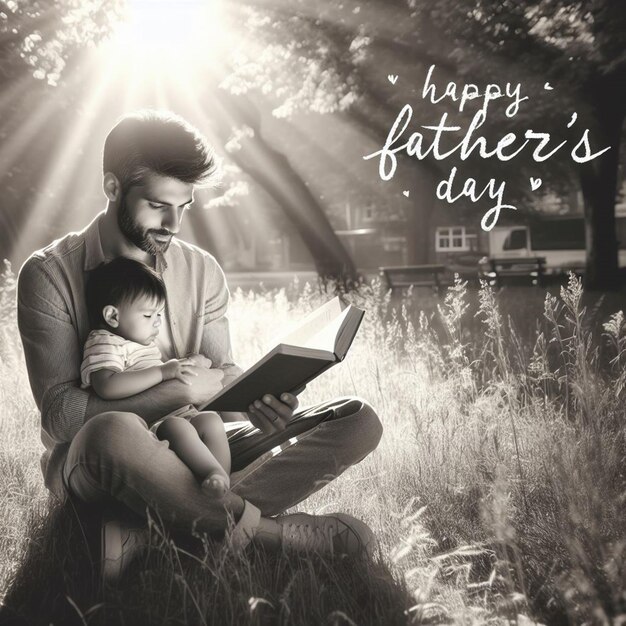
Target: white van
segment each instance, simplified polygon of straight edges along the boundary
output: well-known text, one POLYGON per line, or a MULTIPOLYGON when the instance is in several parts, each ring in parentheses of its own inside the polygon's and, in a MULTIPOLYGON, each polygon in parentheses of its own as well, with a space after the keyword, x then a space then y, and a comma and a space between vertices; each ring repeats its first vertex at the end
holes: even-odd
MULTIPOLYGON (((568 271, 583 272, 586 263, 585 225, 583 217, 555 216, 532 220, 528 225, 496 226, 489 233, 489 256, 481 259, 479 263, 482 275, 488 275, 492 259, 521 259, 520 270, 523 264, 523 259, 542 257, 545 259, 545 274, 560 274, 568 271)), ((621 215, 616 218, 616 227, 619 244, 619 267, 626 267, 626 216, 621 215)))

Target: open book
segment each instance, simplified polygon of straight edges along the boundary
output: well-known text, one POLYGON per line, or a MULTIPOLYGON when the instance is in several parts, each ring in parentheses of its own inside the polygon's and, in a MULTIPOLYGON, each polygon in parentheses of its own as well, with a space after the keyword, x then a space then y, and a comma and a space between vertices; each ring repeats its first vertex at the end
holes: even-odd
POLYGON ((277 346, 214 397, 204 408, 208 410, 239 411, 247 411, 250 404, 268 394, 280 398, 281 393, 288 392, 296 395, 303 390, 307 383, 330 367, 343 360, 351 345, 364 315, 364 311, 336 297, 306 317, 296 329, 281 340, 277 346))

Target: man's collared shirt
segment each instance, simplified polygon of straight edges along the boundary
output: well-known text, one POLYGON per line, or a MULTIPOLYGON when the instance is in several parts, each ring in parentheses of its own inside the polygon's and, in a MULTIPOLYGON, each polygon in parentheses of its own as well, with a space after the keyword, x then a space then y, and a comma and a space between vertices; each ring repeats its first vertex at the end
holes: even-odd
MULTIPOLYGON (((99 231, 102 212, 83 231, 69 234, 31 255, 20 271, 18 279, 18 326, 22 339, 31 388, 42 419, 42 441, 46 449, 42 456, 41 463, 46 486, 62 500, 65 496, 61 475, 70 442, 88 418, 87 405, 92 390, 81 389, 80 371, 83 347, 90 330, 84 294, 88 272, 107 260, 104 255, 99 231)), ((180 358, 193 352, 211 358, 212 366, 224 369, 224 386, 241 372, 232 359, 229 328, 226 313, 229 297, 224 273, 213 256, 200 248, 174 238, 166 253, 157 258, 156 269, 165 283, 167 297, 166 308, 174 356, 180 358)))

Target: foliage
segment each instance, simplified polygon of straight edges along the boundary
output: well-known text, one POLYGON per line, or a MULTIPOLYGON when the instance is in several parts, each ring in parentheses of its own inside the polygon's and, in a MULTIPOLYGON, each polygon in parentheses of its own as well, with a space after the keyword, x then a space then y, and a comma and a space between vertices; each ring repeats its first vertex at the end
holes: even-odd
MULTIPOLYGON (((522 81, 524 93, 531 98, 514 118, 505 117, 503 105, 492 104, 488 123, 480 130, 494 142, 506 132, 539 129, 553 134, 553 145, 567 136, 566 125, 574 109, 579 115, 578 129, 594 124, 595 85, 600 78, 617 82, 626 70, 626 59, 620 42, 626 34, 626 17, 623 10, 610 11, 607 3, 544 0, 506 1, 448 0, 437 2, 413 0, 390 4, 377 2, 362 7, 360 3, 326 2, 312 15, 303 2, 293 3, 294 9, 247 8, 245 27, 263 49, 253 58, 236 51, 232 72, 224 86, 238 93, 254 88, 278 101, 274 114, 281 115, 302 111, 332 112, 353 104, 373 114, 376 107, 385 112, 387 129, 402 102, 411 102, 420 118, 434 122, 433 112, 449 109, 446 105, 424 105, 416 88, 423 82, 426 67, 437 63, 440 94, 448 80, 466 81, 483 86, 491 82, 503 85, 509 81, 522 81), (377 80, 381 60, 402 78, 392 87, 377 80), (556 84, 556 91, 548 92, 542 88, 547 79, 556 84)), ((542 164, 543 181, 562 192, 577 178, 571 161, 556 158, 542 164)), ((452 112, 452 118, 466 126, 477 108, 472 101, 464 113, 452 112)), ((494 174, 501 172, 509 180, 516 175, 507 164, 489 161, 494 174)), ((479 173, 482 160, 470 157, 464 165, 479 173)), ((537 165, 523 154, 515 161, 535 171, 537 165)), ((378 129, 375 116, 371 124, 378 129)))
POLYGON ((90 0, 86 2, 82 0, 64 0, 60 3, 49 0, 1 0, 0 5, 0 65, 5 78, 14 74, 22 64, 30 68, 35 78, 46 81, 51 85, 56 85, 59 81, 68 61, 76 51, 97 43, 109 34, 113 25, 119 17, 121 6, 121 0, 90 0))
MULTIPOLYGON (((444 111, 452 113, 450 120, 465 127, 477 109, 475 100, 460 114, 450 102, 434 106, 423 101, 420 91, 428 65, 436 64, 440 92, 447 80, 470 81, 482 88, 490 82, 522 81, 524 93, 531 98, 514 118, 507 118, 500 103, 493 103, 488 123, 480 129, 491 146, 508 131, 520 134, 529 128, 552 133, 552 145, 567 138, 571 147, 586 127, 591 127, 591 144, 619 150, 623 119, 626 112, 624 34, 626 30, 626 12, 621 3, 585 0, 526 0, 522 2, 486 0, 415 0, 361 3, 330 0, 312 7, 301 0, 283 6, 255 3, 238 4, 229 12, 230 21, 223 26, 240 40, 224 63, 230 72, 221 85, 238 96, 251 95, 269 104, 277 116, 292 116, 300 112, 340 113, 364 135, 381 145, 400 106, 408 101, 415 106, 415 125, 434 122, 444 111), (394 86, 386 80, 387 70, 401 77, 394 86), (579 118, 570 130, 566 124, 575 110, 579 118), (546 79, 554 84, 554 90, 543 89, 546 79)), ((83 52, 106 36, 123 10, 122 0, 111 2, 66 0, 62 2, 6 0, 0 6, 0 56, 6 85, 29 71, 52 85, 71 75, 67 67, 80 62, 83 52)), ((590 261, 588 276, 597 287, 614 288, 618 280, 612 221, 618 158, 583 173, 564 150, 541 164, 542 191, 553 191, 562 196, 582 183, 591 224, 609 223, 608 231, 592 238, 590 258, 597 253, 602 259, 590 261)), ((528 177, 538 173, 529 149, 516 156, 516 167, 492 158, 488 162, 491 177, 508 182, 507 199, 524 210, 541 203, 529 189, 528 177)), ((428 224, 413 217, 419 212, 431 213, 433 207, 404 204, 400 210, 411 207, 409 237, 410 262, 416 262, 424 242, 419 233, 429 233, 428 224)), ((428 158, 421 162, 408 158, 411 167, 418 167, 434 203, 430 177, 447 176, 452 163, 428 158)), ((485 163, 475 152, 461 164, 465 175, 484 180, 485 163)), ((227 200, 236 202, 246 189, 232 183, 227 200)), ((13 105, 22 115, 7 116, 9 130, 23 115, 18 98, 13 105)), ((318 210, 321 224, 327 222, 312 195, 308 213, 318 210)), ((281 182, 299 183, 294 170, 281 182)), ((313 252, 317 261, 329 251, 313 252)), ((48 92, 38 92, 35 99, 47 98, 48 92)), ((333 234, 329 226, 323 241, 333 234)), ((338 239, 331 248, 342 248, 338 239)), ((266 143, 257 135, 255 144, 266 143)), ((312 229, 300 226, 305 235, 312 229)), ((478 206, 463 210, 482 211, 478 206)), ((72 112, 75 102, 66 105, 72 112)))
POLYGON ((266 9, 262 10, 246 6, 243 11, 244 17, 244 41, 261 35, 268 43, 263 48, 261 54, 253 54, 242 47, 233 56, 231 74, 222 82, 222 87, 237 95, 257 90, 278 100, 279 104, 273 112, 276 117, 286 117, 304 109, 323 114, 345 111, 358 98, 358 86, 354 70, 364 61, 364 52, 369 42, 367 37, 357 34, 326 32, 321 26, 321 20, 296 13, 270 16, 266 9), (340 56, 336 53, 339 47, 344 54, 340 56))

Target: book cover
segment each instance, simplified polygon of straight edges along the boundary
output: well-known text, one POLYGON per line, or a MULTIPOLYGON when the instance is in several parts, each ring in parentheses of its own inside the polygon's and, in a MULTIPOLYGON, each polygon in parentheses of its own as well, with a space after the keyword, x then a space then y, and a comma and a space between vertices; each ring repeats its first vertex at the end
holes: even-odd
POLYGON ((247 411, 249 405, 264 395, 269 394, 278 397, 285 392, 300 393, 308 383, 326 370, 344 359, 357 332, 364 313, 362 309, 349 304, 336 297, 316 310, 308 316, 274 348, 216 395, 204 408, 208 410, 237 411, 247 411))

